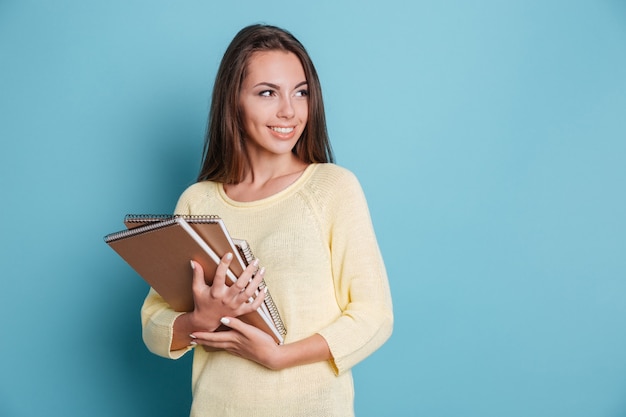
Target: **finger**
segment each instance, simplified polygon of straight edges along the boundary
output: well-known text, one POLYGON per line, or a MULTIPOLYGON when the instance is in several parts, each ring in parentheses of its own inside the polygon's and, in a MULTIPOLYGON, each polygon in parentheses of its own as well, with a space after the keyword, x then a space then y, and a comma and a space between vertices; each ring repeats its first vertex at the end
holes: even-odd
POLYGON ((225 285, 226 279, 226 273, 228 269, 233 258, 233 254, 229 252, 222 257, 215 272, 215 276, 213 280, 212 286, 216 287, 220 287, 225 285))
POLYGON ((244 291, 251 281, 252 275, 257 271, 259 263, 259 259, 255 259, 244 271, 237 280, 232 287, 234 292, 239 293, 244 291))
POLYGON ((253 311, 256 310, 260 307, 264 300, 267 293, 267 287, 264 287, 259 293, 253 301, 250 306, 253 311))
POLYGON ((224 317, 220 319, 220 322, 224 325, 232 329, 241 331, 241 325, 244 323, 239 320, 240 319, 229 317, 224 317))
POLYGON ((201 345, 206 351, 213 351, 226 350, 231 347, 232 347, 235 339, 234 333, 237 331, 234 330, 230 330, 226 331, 222 331, 213 333, 197 333, 197 338, 193 340, 195 341, 197 345, 201 345))
POLYGON ((207 285, 204 279, 204 274, 202 266, 198 263, 192 260, 190 262, 192 270, 192 289, 194 293, 199 294, 207 285))
POLYGON ((266 271, 265 267, 261 267, 255 275, 249 286, 251 286, 254 288, 256 293, 258 293, 259 288, 264 281, 264 278, 266 271))
MULTIPOLYGON (((224 325, 236 332, 231 332, 227 331, 222 333, 231 333, 229 336, 234 337, 237 341, 237 335, 241 335, 249 341, 255 334, 272 340, 270 335, 259 329, 249 324, 248 324, 237 318, 231 317, 221 317, 220 322, 224 325)), ((230 340, 227 335, 223 340, 230 340)), ((212 335, 216 335, 221 332, 216 332, 212 335)))
POLYGON ((246 289, 243 293, 247 298, 252 298, 260 294, 259 287, 263 281, 265 272, 265 267, 261 267, 254 277, 249 283, 246 289))
POLYGON ((229 329, 229 330, 218 331, 214 332, 208 332, 198 331, 191 334, 193 340, 200 344, 204 344, 210 342, 221 342, 232 341, 234 331, 229 329))
MULTIPOLYGON (((224 330, 211 332, 201 331, 196 331, 190 335, 196 343, 205 346, 209 346, 222 349, 226 348, 234 343, 241 337, 241 333, 233 328, 231 328, 224 326, 224 330)), ((246 323, 240 322, 245 327, 246 323)), ((229 319, 234 320, 230 316, 229 319)), ((229 320, 224 320, 229 322, 229 320)))

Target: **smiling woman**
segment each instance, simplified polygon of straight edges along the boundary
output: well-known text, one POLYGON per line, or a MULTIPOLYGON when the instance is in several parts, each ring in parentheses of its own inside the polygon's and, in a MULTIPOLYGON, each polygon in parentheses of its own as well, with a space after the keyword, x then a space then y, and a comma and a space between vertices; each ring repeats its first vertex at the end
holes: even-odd
POLYGON ((202 267, 192 260, 195 310, 185 313, 175 311, 152 289, 142 307, 143 338, 150 351, 173 360, 194 350, 192 416, 304 416, 349 417, 355 413, 351 368, 379 348, 390 336, 393 323, 392 303, 386 273, 361 187, 352 173, 334 164, 327 134, 320 84, 314 67, 303 46, 289 33, 276 27, 256 25, 244 28, 234 39, 225 54, 216 79, 202 166, 198 181, 182 194, 175 209, 176 214, 192 215, 219 214, 233 235, 245 238, 260 257, 228 288, 224 276, 233 256, 224 256, 210 286, 205 284, 202 267), (284 345, 277 345, 270 336, 236 318, 257 308, 265 295, 258 287, 263 277, 267 283, 288 331, 284 345), (261 295, 252 304, 246 301, 257 292, 261 295))

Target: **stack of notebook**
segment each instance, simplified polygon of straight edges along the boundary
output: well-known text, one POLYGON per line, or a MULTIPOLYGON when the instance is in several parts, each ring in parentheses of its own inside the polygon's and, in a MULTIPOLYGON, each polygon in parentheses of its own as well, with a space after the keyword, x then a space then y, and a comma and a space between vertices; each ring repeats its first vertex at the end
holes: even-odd
MULTIPOLYGON (((204 270, 206 283, 210 285, 220 260, 226 253, 231 252, 234 256, 227 274, 227 285, 231 285, 250 263, 255 259, 247 241, 230 237, 222 219, 217 216, 127 215, 124 220, 127 229, 105 236, 104 240, 115 251, 156 291, 177 311, 192 311, 194 307, 192 291, 192 274, 190 260, 198 262, 204 270)), ((286 330, 268 290, 265 296, 264 303, 254 312, 238 317, 244 321, 259 328, 272 336, 279 345, 283 343, 286 330)), ((267 285, 262 282, 260 290, 267 285)))

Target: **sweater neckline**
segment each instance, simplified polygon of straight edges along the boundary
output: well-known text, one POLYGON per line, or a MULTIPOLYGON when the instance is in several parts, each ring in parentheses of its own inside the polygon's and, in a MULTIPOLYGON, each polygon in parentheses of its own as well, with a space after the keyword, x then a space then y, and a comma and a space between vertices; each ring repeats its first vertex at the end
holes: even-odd
POLYGON ((219 194, 221 198, 225 203, 235 207, 248 207, 259 206, 272 203, 282 199, 298 190, 313 174, 319 164, 313 163, 307 166, 299 177, 292 183, 281 191, 267 197, 257 200, 245 202, 234 200, 227 195, 224 189, 223 183, 216 183, 219 194))

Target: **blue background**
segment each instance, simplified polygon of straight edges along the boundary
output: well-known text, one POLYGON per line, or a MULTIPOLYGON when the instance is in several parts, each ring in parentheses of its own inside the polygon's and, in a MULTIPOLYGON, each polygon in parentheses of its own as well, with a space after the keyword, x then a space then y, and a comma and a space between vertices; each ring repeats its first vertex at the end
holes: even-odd
POLYGON ((324 89, 330 132, 339 163, 357 173, 365 190, 390 276, 396 316, 395 334, 384 347, 354 369, 358 416, 568 416, 626 416, 626 83, 626 3, 620 0, 418 1, 240 1, 0 1, 0 179, 1 183, 0 416, 184 416, 189 408, 189 357, 175 363, 149 354, 141 342, 139 308, 148 287, 102 241, 103 235, 120 229, 124 213, 171 212, 178 196, 197 174, 212 82, 221 56, 234 34, 248 23, 265 22, 288 28, 306 45, 318 69, 324 89))

